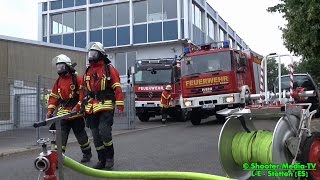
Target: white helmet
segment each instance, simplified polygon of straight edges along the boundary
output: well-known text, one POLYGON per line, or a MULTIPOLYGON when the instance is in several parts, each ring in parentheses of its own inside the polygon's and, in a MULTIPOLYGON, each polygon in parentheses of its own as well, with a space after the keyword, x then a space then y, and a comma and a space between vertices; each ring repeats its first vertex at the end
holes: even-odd
POLYGON ((102 43, 98 42, 91 42, 90 44, 89 42, 89 47, 88 51, 92 50, 96 50, 100 52, 104 55, 105 55, 105 51, 102 43))
POLYGON ((61 54, 53 58, 53 64, 64 63, 68 64, 66 65, 71 65, 71 59, 67 56, 63 54, 61 54))
POLYGON ((169 90, 167 91, 171 90, 172 90, 172 89, 171 85, 167 85, 165 88, 165 90, 169 90))

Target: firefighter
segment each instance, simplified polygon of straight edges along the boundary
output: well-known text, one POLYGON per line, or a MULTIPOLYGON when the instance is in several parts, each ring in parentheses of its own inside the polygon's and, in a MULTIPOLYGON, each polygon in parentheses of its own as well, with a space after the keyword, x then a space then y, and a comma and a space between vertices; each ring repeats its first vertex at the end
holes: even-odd
POLYGON ((171 92, 172 88, 171 85, 167 85, 161 95, 160 104, 162 116, 162 124, 165 124, 167 120, 168 110, 170 106, 170 104, 172 100, 171 96, 171 92))
POLYGON ((103 46, 100 42, 89 43, 88 56, 89 65, 84 75, 84 83, 87 93, 85 103, 86 101, 85 110, 87 127, 91 129, 95 147, 98 155, 98 163, 92 167, 96 169, 101 169, 105 168, 111 170, 114 165, 114 149, 112 137, 112 128, 114 121, 114 111, 116 107, 120 111, 124 111, 124 98, 120 83, 120 77, 118 71, 112 66, 110 61, 107 56, 103 46))
MULTIPOLYGON (((72 111, 80 112, 81 103, 79 103, 80 96, 84 96, 84 90, 82 85, 82 78, 77 76, 74 68, 71 64, 70 58, 63 54, 60 54, 53 59, 53 62, 56 64, 57 72, 59 76, 54 85, 48 101, 48 107, 47 118, 53 117, 53 113, 57 110, 57 116, 66 114, 72 111)), ((85 130, 85 122, 83 117, 80 113, 74 116, 66 119, 61 120, 62 144, 62 148, 63 152, 65 152, 69 134, 71 129, 72 129, 79 144, 83 155, 81 162, 89 162, 92 156, 90 143, 87 134, 85 130)), ((55 130, 55 124, 51 125, 50 130, 55 130)))

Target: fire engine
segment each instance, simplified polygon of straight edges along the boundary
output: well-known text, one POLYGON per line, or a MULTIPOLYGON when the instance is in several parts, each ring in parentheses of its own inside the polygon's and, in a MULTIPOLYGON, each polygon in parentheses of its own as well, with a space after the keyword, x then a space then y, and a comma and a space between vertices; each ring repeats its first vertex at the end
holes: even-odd
POLYGON ((174 58, 165 58, 151 59, 137 60, 135 64, 135 72, 133 77, 133 81, 135 94, 135 102, 136 114, 141 122, 145 122, 149 121, 150 117, 154 117, 162 114, 161 113, 160 100, 162 92, 167 84, 172 86, 172 95, 173 99, 172 105, 168 113, 170 117, 174 117, 179 121, 186 121, 187 119, 181 109, 179 98, 181 92, 180 83, 177 82, 180 77, 180 63, 174 58))
POLYGON ((262 56, 250 50, 241 51, 236 49, 230 48, 229 41, 224 41, 203 45, 199 47, 189 42, 182 55, 181 60, 181 88, 182 90, 180 100, 182 109, 187 109, 186 111, 190 117, 192 125, 199 125, 202 119, 211 116, 216 115, 216 119, 220 121, 225 121, 225 115, 218 114, 220 110, 231 109, 244 106, 251 103, 246 96, 252 93, 259 93, 259 78, 262 56))

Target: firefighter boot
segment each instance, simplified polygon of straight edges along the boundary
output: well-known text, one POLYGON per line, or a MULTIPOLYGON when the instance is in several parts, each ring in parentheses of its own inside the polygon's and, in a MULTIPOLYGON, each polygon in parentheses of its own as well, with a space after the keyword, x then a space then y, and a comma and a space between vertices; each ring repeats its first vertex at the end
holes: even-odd
POLYGON ((105 165, 106 169, 111 170, 113 169, 114 163, 114 158, 110 159, 106 159, 106 167, 105 165))
POLYGON ((93 166, 94 169, 101 169, 105 168, 106 164, 106 153, 105 149, 102 149, 97 151, 98 155, 98 160, 99 160, 96 165, 93 166))
POLYGON ((111 170, 112 170, 112 169, 114 165, 114 148, 112 143, 110 146, 105 146, 106 156, 106 169, 111 170))
POLYGON ((89 162, 91 160, 92 156, 91 152, 89 153, 87 153, 83 154, 83 156, 81 160, 81 163, 89 162))

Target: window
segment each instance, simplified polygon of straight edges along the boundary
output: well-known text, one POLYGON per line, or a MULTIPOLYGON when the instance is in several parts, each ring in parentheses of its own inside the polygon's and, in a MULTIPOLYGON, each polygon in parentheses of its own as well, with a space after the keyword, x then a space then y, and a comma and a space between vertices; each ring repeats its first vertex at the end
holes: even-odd
POLYGON ((215 39, 214 34, 214 23, 212 19, 210 18, 208 18, 208 33, 209 37, 212 37, 210 38, 215 39))
POLYGON ((237 44, 237 50, 241 50, 240 46, 237 44))
POLYGON ((116 5, 115 4, 113 5, 104 6, 103 8, 103 26, 105 27, 116 26, 116 5))
POLYGON ((105 47, 116 46, 116 28, 111 28, 113 29, 104 29, 103 32, 103 43, 105 47))
POLYGON ((134 23, 138 23, 145 22, 147 21, 146 16, 147 18, 147 1, 137 1, 139 2, 134 2, 133 5, 133 9, 134 23))
POLYGON ((163 0, 163 17, 164 21, 166 19, 172 19, 177 18, 177 0, 163 0))
POLYGON ((75 32, 74 31, 74 12, 70 12, 68 13, 64 13, 63 16, 63 33, 75 32))
POLYGON ((134 66, 136 59, 136 52, 129 52, 125 53, 126 52, 122 53, 117 53, 115 56, 115 66, 118 71, 120 75, 127 75, 127 70, 132 66, 134 66))
POLYGON ((74 6, 74 0, 63 0, 63 8, 72 7, 74 6))
POLYGON ((162 20, 162 0, 149 0, 148 3, 148 21, 157 21, 162 20))
POLYGON ((145 24, 141 24, 143 25, 134 25, 133 30, 133 40, 135 44, 140 43, 146 43, 147 41, 147 25, 145 24))
POLYGON ((176 21, 171 21, 163 22, 163 32, 164 40, 173 40, 178 38, 178 32, 177 21, 175 20, 176 21))
POLYGON ((99 3, 103 1, 101 0, 90 0, 90 4, 97 3, 99 3))
POLYGON ((61 41, 61 35, 53 35, 51 36, 50 37, 50 42, 53 43, 57 44, 61 44, 62 39, 61 41))
POLYGON ((202 14, 201 10, 195 5, 194 6, 194 23, 198 28, 202 30, 202 17, 201 19, 202 14))
POLYGON ((117 25, 122 25, 129 24, 129 3, 122 3, 117 5, 117 25))
POLYGON ((75 5, 78 6, 85 5, 86 4, 86 0, 75 0, 75 5))
POLYGON ((58 14, 56 15, 52 15, 51 18, 51 34, 61 34, 62 32, 62 14, 58 14))
POLYGON ((229 38, 230 48, 233 48, 233 40, 230 36, 229 38))
POLYGON ((127 27, 123 27, 117 28, 117 45, 126 45, 130 43, 130 30, 129 26, 125 26, 127 27))
POLYGON ((50 8, 51 10, 60 9, 62 8, 62 0, 59 0, 55 1, 51 1, 50 4, 50 8))
POLYGON ((47 2, 43 2, 42 5, 42 7, 43 11, 47 11, 47 2))
POLYGON ((86 32, 78 32, 80 33, 76 33, 75 36, 75 46, 81 48, 85 48, 86 46, 86 32))
POLYGON ((98 7, 94 8, 91 8, 90 11, 90 29, 99 28, 103 27, 102 26, 102 7, 98 7))
POLYGON ((96 30, 94 31, 90 31, 90 42, 102 42, 102 30, 96 30))
POLYGON ((184 0, 180 0, 181 12, 181 18, 184 18, 184 2, 183 4, 184 0))
POLYGON ((219 29, 220 41, 224 41, 225 37, 224 39, 224 31, 221 29, 219 29))
POLYGON ((148 24, 148 41, 151 42, 162 41, 162 23, 151 23, 153 24, 148 24))
POLYGON ((76 31, 86 30, 86 11, 76 11, 75 17, 76 25, 76 31))
POLYGON ((74 46, 74 33, 70 34, 64 34, 63 37, 63 44, 69 46, 74 46))
POLYGON ((42 18, 43 16, 43 22, 42 20, 43 24, 43 36, 47 36, 47 15, 43 15, 42 18))

